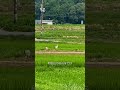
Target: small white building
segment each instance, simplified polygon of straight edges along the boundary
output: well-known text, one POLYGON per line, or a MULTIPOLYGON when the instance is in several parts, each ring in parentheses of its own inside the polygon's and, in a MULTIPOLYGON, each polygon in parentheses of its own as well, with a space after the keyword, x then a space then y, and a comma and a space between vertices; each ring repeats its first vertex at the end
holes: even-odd
MULTIPOLYGON (((53 24, 53 20, 42 20, 42 24, 54 25, 53 24)), ((35 20, 35 24, 41 24, 41 20, 35 20)))
POLYGON ((85 21, 81 20, 81 24, 84 24, 84 22, 85 21))

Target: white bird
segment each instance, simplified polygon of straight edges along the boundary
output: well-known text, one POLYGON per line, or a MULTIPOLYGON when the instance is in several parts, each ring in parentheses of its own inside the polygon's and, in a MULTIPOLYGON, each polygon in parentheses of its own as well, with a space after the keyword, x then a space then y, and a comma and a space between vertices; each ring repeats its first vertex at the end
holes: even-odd
POLYGON ((27 58, 31 56, 31 51, 29 50, 25 50, 25 55, 27 58))
POLYGON ((56 44, 55 49, 58 49, 58 45, 57 46, 56 44))
POLYGON ((48 47, 45 47, 45 50, 48 50, 48 47))

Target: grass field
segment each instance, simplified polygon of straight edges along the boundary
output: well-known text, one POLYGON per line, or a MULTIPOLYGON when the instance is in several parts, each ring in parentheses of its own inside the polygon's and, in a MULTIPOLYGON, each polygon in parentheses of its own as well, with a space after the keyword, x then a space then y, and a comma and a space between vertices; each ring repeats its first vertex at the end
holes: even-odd
MULTIPOLYGON (((84 27, 86 26, 83 25, 77 26, 79 25, 74 25, 70 26, 72 25, 68 26, 70 25, 64 26, 63 24, 63 27, 59 25, 57 26, 56 24, 54 27, 54 25, 50 27, 46 26, 44 26, 44 31, 43 29, 42 33, 38 32, 35 33, 35 37, 39 39, 39 38, 42 39, 53 39, 60 40, 60 42, 65 42, 63 41, 67 42, 71 42, 69 41, 74 42, 79 42, 77 43, 85 42, 84 38, 85 40, 85 28, 84 27), (78 27, 76 28, 75 29, 76 26, 78 27), (54 28, 56 29, 51 29, 54 28), (49 28, 46 28, 47 27, 49 28), (59 28, 60 27, 62 28, 59 28)), ((39 30, 40 26, 37 26, 35 27, 39 27, 35 29, 37 30, 35 31, 41 31, 40 28, 39 30)))
MULTIPOLYGON (((118 9, 119 7, 118 2, 120 1, 116 0, 114 1, 112 0, 87 0, 86 3, 86 11, 87 9, 86 16, 89 16, 87 17, 86 18, 87 23, 86 26, 86 40, 88 40, 86 43, 86 60, 88 61, 99 62, 103 62, 115 63, 113 62, 119 63, 120 61, 119 53, 120 49, 119 50, 120 42, 119 44, 120 38, 120 30, 119 23, 120 21, 118 20, 119 16, 120 13, 118 9)), ((120 83, 119 79, 120 73, 119 66, 115 67, 112 66, 108 67, 104 67, 105 66, 103 65, 99 65, 103 67, 97 67, 97 64, 96 67, 86 67, 85 72, 86 70, 86 90, 120 90, 120 83)))
MULTIPOLYGON (((69 25, 63 25, 63 28, 62 25, 56 25, 48 26, 50 25, 44 26, 45 30, 44 29, 42 33, 40 32, 36 32, 35 36, 37 39, 41 39, 41 41, 35 43, 36 48, 34 49, 39 50, 45 50, 45 47, 48 47, 50 51, 53 50, 55 50, 55 46, 58 44, 59 46, 58 51, 84 51, 85 49, 85 34, 84 25, 73 25, 69 24, 71 25, 67 24, 69 25), (72 28, 77 27, 77 29, 74 29, 72 28), (55 30, 51 29, 55 27, 55 30), (46 29, 47 26, 47 31, 46 29)), ((41 26, 36 25, 36 31, 38 31, 37 29, 41 26)))
MULTIPOLYGON (((24 57, 25 55, 24 51, 29 49, 31 52, 35 52, 34 51, 34 45, 32 41, 30 40, 32 39, 25 39, 27 40, 23 39, 25 40, 17 38, 16 39, 10 38, 9 39, 5 38, 6 39, 0 39, 1 44, 0 45, 0 57, 2 61, 4 58, 10 58, 14 57, 15 58, 20 57, 24 57)), ((31 54, 35 55, 33 53, 31 54)))
POLYGON ((86 88, 88 88, 90 90, 119 90, 120 88, 120 80, 119 82, 120 76, 119 78, 120 74, 119 67, 104 67, 100 68, 95 67, 93 68, 86 68, 86 79, 85 77, 86 81, 86 88))
POLYGON ((46 43, 36 42, 36 49, 35 47, 36 51, 43 50, 41 51, 45 51, 45 47, 48 47, 49 50, 48 51, 84 51, 85 47, 85 44, 71 44, 67 43, 69 44, 63 43, 46 43), (57 45, 59 45, 59 48, 56 50, 55 47, 57 45))
POLYGON ((49 66, 48 63, 49 62, 72 62, 72 65, 69 66, 73 66, 78 67, 76 66, 80 67, 84 67, 85 61, 85 56, 83 55, 71 55, 67 54, 69 55, 58 54, 54 55, 55 54, 44 54, 40 55, 37 55, 36 58, 36 65, 44 66, 46 66, 44 65, 49 66))
POLYGON ((35 68, 34 70, 34 65, 31 65, 27 66, 27 64, 19 64, 23 62, 24 62, 28 63, 26 62, 27 58, 25 58, 25 54, 24 51, 29 49, 31 51, 32 57, 30 58, 31 62, 34 60, 34 45, 33 40, 32 42, 30 38, 29 40, 29 37, 25 39, 22 39, 26 37, 19 37, 21 36, 17 37, 7 36, 5 37, 0 37, 0 90, 30 90, 35 87, 33 86, 35 82, 34 80, 34 76, 35 72, 34 74, 35 68), (17 64, 15 62, 12 61, 21 62, 17 64), (8 62, 6 63, 3 62, 8 62))
MULTIPOLYGON (((84 66, 85 62, 85 55, 75 54, 36 54, 35 62, 36 62, 35 72, 36 76, 35 80, 36 90, 84 90, 85 88, 85 70, 84 66)), ((35 46, 35 50, 37 51, 52 52, 56 53, 54 52, 84 52, 85 50, 85 34, 84 25, 76 25, 68 24, 64 25, 51 25, 53 26, 46 25, 45 24, 44 29, 41 34, 41 30, 39 25, 36 25, 36 31, 35 38, 36 38, 41 41, 36 41, 35 46), (58 45, 58 48, 55 48, 56 45, 58 45), (49 49, 47 50, 46 51, 46 46, 49 49)))
POLYGON ((31 90, 33 85, 34 85, 34 68, 32 67, 20 67, 10 66, 12 67, 8 66, 10 67, 4 66, 0 66, 0 90, 31 90))
POLYGON ((84 55, 49 55, 45 54, 43 55, 36 55, 36 90, 84 90, 85 75, 84 66, 85 59, 84 55), (72 62, 72 64, 68 63, 69 64, 65 64, 65 62, 72 62), (50 64, 47 62, 52 62, 55 64, 50 64), (62 64, 56 64, 59 62, 64 63, 62 64))
POLYGON ((87 57, 92 58, 97 58, 95 59, 99 61, 100 58, 100 61, 106 62, 104 61, 108 62, 107 61, 109 62, 112 61, 113 62, 120 61, 119 58, 120 58, 119 53, 120 49, 119 48, 120 44, 118 41, 117 43, 111 42, 106 43, 100 42, 90 42, 92 43, 88 43, 86 46, 87 50, 86 48, 87 51, 86 52, 88 53, 87 57), (99 53, 96 52, 100 51, 99 52, 99 53))

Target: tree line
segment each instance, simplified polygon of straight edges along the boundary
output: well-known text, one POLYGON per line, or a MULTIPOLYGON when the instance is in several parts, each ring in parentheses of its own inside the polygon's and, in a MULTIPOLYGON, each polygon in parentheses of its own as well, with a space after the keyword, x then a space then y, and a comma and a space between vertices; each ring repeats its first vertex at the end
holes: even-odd
MULTIPOLYGON (((74 23, 76 24, 81 22, 81 20, 85 20, 85 0, 44 0, 44 6, 46 10, 46 12, 44 14, 44 19, 49 20, 54 20, 55 23, 74 23)), ((41 16, 40 9, 41 0, 35 0, 35 19, 40 19, 40 14, 41 16)))

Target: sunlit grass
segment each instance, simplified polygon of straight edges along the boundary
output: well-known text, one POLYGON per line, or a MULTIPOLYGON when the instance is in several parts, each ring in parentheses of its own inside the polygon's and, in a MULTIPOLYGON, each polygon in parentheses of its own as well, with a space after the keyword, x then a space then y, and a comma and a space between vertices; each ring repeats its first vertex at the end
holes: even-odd
POLYGON ((36 73, 35 71, 36 77, 36 81, 35 86, 36 84, 36 90, 49 90, 47 89, 52 90, 84 90, 85 80, 85 76, 84 65, 85 59, 84 55, 51 55, 45 54, 43 55, 36 55, 36 73), (49 64, 48 66, 48 62, 54 62, 52 63, 63 62, 72 62, 72 64, 70 65, 51 65, 49 64))

